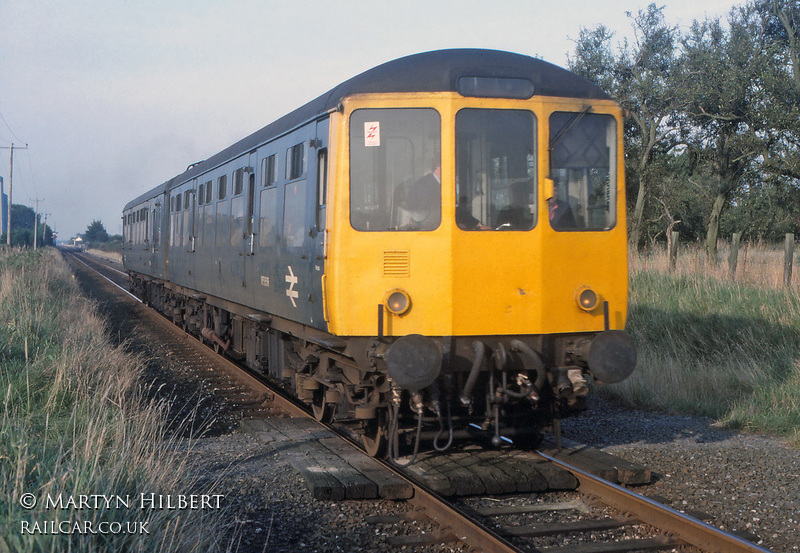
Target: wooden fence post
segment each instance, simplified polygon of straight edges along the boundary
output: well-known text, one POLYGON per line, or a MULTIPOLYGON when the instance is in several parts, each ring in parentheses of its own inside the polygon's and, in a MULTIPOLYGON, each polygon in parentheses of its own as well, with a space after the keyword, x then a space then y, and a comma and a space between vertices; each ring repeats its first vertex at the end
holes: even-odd
POLYGON ((678 253, 679 233, 678 231, 670 231, 669 252, 669 262, 671 271, 675 271, 676 267, 677 257, 678 253))
POLYGON ((784 287, 791 287, 793 254, 794 250, 794 234, 787 233, 785 237, 785 247, 784 270, 784 287))
POLYGON ((732 236, 731 246, 731 250, 729 256, 728 262, 729 266, 729 277, 731 280, 735 280, 735 275, 738 263, 738 254, 741 236, 741 233, 734 233, 732 236))

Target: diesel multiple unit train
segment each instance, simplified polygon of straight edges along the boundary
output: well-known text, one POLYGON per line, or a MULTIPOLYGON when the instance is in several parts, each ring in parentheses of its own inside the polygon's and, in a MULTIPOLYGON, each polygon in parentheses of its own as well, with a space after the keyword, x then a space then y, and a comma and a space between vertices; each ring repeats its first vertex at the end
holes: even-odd
POLYGON ((359 428, 370 454, 398 456, 398 444, 430 444, 442 451, 460 437, 477 436, 497 445, 507 441, 530 446, 541 429, 582 406, 593 381, 615 384, 633 372, 637 351, 623 330, 627 311, 627 263, 621 109, 602 90, 577 75, 537 59, 500 51, 461 49, 421 53, 389 62, 360 74, 128 203, 123 210, 124 262, 135 294, 219 351, 276 380, 311 407, 317 419, 337 419, 359 428))

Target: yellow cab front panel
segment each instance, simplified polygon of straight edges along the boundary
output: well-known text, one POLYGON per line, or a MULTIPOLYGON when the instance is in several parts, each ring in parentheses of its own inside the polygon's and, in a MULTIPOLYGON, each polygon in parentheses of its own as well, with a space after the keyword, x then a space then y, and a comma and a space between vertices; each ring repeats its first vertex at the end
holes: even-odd
POLYGON ((529 335, 598 331, 604 329, 606 303, 609 329, 624 328, 627 305, 627 262, 620 108, 609 100, 577 100, 535 96, 527 100, 464 97, 455 93, 357 95, 346 99, 332 120, 331 139, 336 144, 329 189, 328 232, 325 295, 326 318, 332 334, 361 336, 421 334, 432 336, 529 335))

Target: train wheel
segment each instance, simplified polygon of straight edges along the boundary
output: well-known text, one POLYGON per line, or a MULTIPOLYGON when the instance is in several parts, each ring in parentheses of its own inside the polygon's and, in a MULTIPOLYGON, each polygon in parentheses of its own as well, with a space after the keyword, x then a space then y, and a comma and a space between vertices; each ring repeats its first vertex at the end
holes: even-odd
POLYGON ((335 404, 326 402, 324 389, 315 391, 312 404, 312 411, 314 416, 317 421, 327 424, 333 421, 335 410, 335 404))
POLYGON ((364 429, 363 440, 365 451, 372 457, 382 457, 386 454, 388 442, 388 409, 379 409, 375 418, 366 421, 364 429))

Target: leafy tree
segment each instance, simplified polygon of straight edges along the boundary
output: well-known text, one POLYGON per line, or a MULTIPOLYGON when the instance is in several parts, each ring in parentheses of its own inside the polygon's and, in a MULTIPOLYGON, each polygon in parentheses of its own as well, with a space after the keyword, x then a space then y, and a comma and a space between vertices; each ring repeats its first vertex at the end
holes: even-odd
POLYGON ((88 242, 106 242, 109 240, 109 236, 102 222, 98 220, 94 220, 87 228, 84 234, 84 239, 88 242))
POLYGON ((770 60, 763 47, 761 28, 753 10, 744 7, 732 11, 726 29, 717 18, 694 23, 688 35, 683 40, 682 70, 683 80, 687 85, 680 92, 684 97, 687 108, 684 114, 684 135, 694 153, 697 165, 705 170, 704 179, 698 183, 707 189, 713 199, 707 219, 706 250, 711 261, 716 262, 720 217, 733 195, 743 184, 745 177, 763 148, 760 138, 764 128, 762 114, 764 85, 767 80, 770 60))
POLYGON ((645 222, 646 198, 653 184, 658 178, 658 163, 654 163, 658 157, 667 155, 677 144, 675 119, 682 100, 673 90, 677 87, 673 81, 681 74, 675 70, 678 29, 665 23, 663 8, 653 3, 634 16, 629 12, 635 37, 633 43, 623 42, 617 57, 612 53, 610 43, 613 36, 605 26, 600 25, 592 30, 582 29, 575 51, 575 58, 570 60, 571 69, 596 83, 615 96, 627 113, 626 124, 626 164, 630 199, 635 197, 630 224, 630 240, 637 248, 641 240, 645 222))
MULTIPOLYGON (((36 214, 32 208, 28 206, 17 204, 12 204, 11 209, 11 246, 33 247, 34 241, 34 218, 36 214)), ((37 222, 37 243, 44 245, 52 245, 52 229, 48 226, 42 227, 41 217, 37 217, 37 222), (45 238, 42 242, 42 235, 43 231, 45 238)), ((2 229, 2 235, 0 235, 0 244, 6 244, 6 229, 2 229)))

